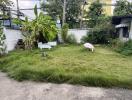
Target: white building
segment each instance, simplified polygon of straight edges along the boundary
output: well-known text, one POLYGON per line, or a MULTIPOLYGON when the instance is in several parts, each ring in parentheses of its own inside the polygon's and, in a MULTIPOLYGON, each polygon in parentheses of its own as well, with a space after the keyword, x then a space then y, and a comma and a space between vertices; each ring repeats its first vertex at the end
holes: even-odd
POLYGON ((115 24, 115 27, 120 40, 123 41, 129 41, 127 40, 132 39, 132 15, 127 15, 129 16, 114 16, 112 20, 113 24, 115 24))

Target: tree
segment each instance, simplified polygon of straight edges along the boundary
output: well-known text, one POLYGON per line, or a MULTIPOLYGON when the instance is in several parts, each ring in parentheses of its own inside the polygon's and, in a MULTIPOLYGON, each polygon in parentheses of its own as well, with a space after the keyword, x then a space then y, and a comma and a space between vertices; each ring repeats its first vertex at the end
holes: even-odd
POLYGON ((3 27, 1 27, 1 22, 0 24, 0 55, 4 55, 2 54, 6 53, 6 49, 5 40, 5 34, 3 32, 3 27))
POLYGON ((100 17, 104 16, 103 12, 103 8, 101 2, 100 4, 99 0, 98 0, 94 2, 90 5, 89 10, 87 16, 88 20, 89 18, 88 23, 88 27, 93 28, 96 24, 97 26, 97 24, 99 21, 99 17, 100 17))
MULTIPOLYGON (((66 23, 68 23, 70 27, 74 27, 75 23, 79 23, 79 18, 81 10, 82 2, 82 0, 66 0, 66 23)), ((58 15, 62 22, 63 12, 63 5, 64 1, 62 0, 48 0, 49 4, 44 4, 43 2, 42 7, 43 7, 45 11, 46 8, 46 10, 50 16, 51 16, 55 19, 56 19, 58 15)))
POLYGON ((68 42, 67 41, 68 31, 69 27, 68 24, 65 23, 62 27, 61 32, 61 36, 62 38, 64 43, 68 42))
POLYGON ((0 17, 3 18, 9 18, 9 12, 10 14, 9 9, 10 8, 6 6, 10 6, 14 3, 12 1, 8 0, 0 0, 0 17))
POLYGON ((94 2, 90 5, 87 17, 88 19, 88 27, 92 28, 87 35, 88 36, 86 36, 82 38, 82 42, 85 42, 98 43, 102 44, 107 43, 111 40, 112 37, 113 39, 114 27, 111 23, 111 18, 107 16, 103 13, 103 9, 102 4, 98 1, 100 0, 98 0, 94 2))
POLYGON ((114 10, 114 15, 117 16, 128 15, 132 14, 132 3, 128 2, 130 1, 124 0, 118 0, 120 1, 116 1, 116 6, 114 10))
POLYGON ((40 38, 42 38, 45 40, 40 42, 46 42, 50 41, 54 39, 57 33, 57 28, 55 23, 50 16, 46 15, 45 15, 41 12, 39 15, 37 11, 37 6, 35 6, 34 11, 34 12, 36 16, 36 18, 34 20, 30 21, 29 22, 28 18, 25 18, 25 21, 21 21, 17 19, 18 20, 13 21, 17 24, 21 24, 22 26, 23 35, 25 36, 25 44, 27 48, 31 49, 33 47, 33 43, 36 42, 38 42, 40 38))
POLYGON ((11 6, 12 2, 11 0, 0 0, 0 6, 11 6))
POLYGON ((59 16, 60 19, 62 19, 63 9, 63 4, 62 0, 46 0, 50 3, 46 4, 44 2, 40 5, 44 8, 41 10, 47 11, 50 16, 55 19, 57 18, 55 17, 59 16))
POLYGON ((67 8, 66 13, 67 11, 66 16, 66 21, 69 25, 70 28, 75 28, 73 27, 78 28, 80 27, 80 20, 81 22, 80 18, 82 10, 83 0, 67 0, 67 8))

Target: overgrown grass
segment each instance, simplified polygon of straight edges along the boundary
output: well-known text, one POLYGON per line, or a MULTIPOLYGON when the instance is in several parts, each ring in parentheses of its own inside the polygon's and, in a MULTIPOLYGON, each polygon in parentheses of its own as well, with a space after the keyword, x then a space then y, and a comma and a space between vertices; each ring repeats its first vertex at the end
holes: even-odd
POLYGON ((64 83, 79 84, 89 86, 111 87, 117 87, 128 88, 132 89, 132 57, 128 56, 130 57, 123 56, 113 51, 108 48, 99 46, 100 47, 96 47, 96 52, 92 53, 86 50, 81 46, 73 46, 69 45, 67 46, 61 46, 57 47, 50 51, 48 51, 48 57, 46 58, 41 57, 41 54, 39 50, 35 50, 31 52, 27 51, 17 51, 11 52, 8 56, 0 58, 0 69, 3 71, 7 72, 9 76, 17 80, 21 81, 25 80, 42 81, 60 83, 64 83))

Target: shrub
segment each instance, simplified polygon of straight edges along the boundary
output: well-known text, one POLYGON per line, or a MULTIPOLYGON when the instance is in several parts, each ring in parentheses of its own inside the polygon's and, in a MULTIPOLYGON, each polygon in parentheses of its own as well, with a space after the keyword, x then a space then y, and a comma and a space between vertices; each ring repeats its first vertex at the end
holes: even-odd
POLYGON ((110 34, 107 34, 104 30, 100 31, 92 30, 94 31, 90 31, 88 34, 87 32, 87 35, 82 38, 81 41, 82 43, 89 42, 95 44, 104 44, 109 43, 110 39, 111 39, 110 34))
POLYGON ((118 39, 115 39, 110 42, 110 46, 117 52, 124 55, 128 56, 132 55, 132 40, 126 41, 128 42, 123 42, 118 39))
POLYGON ((67 41, 67 37, 68 33, 69 25, 65 23, 62 27, 61 34, 61 35, 64 43, 65 42, 67 41))
POLYGON ((97 25, 95 25, 95 27, 91 30, 88 32, 86 36, 82 38, 82 42, 90 42, 96 44, 103 44, 110 43, 108 42, 112 39, 110 38, 113 38, 113 34, 115 31, 114 27, 111 23, 111 18, 109 17, 100 17, 100 19, 97 25))
POLYGON ((15 19, 14 22, 14 23, 22 25, 22 29, 21 27, 22 30, 25 41, 24 40, 25 45, 25 49, 32 49, 34 47, 34 43, 39 42, 46 42, 51 41, 56 37, 58 30, 55 23, 51 17, 47 15, 44 15, 43 12, 41 12, 38 14, 37 10, 37 6, 35 5, 34 9, 34 13, 36 17, 31 21, 30 22, 26 16, 24 21, 20 21, 19 19, 15 19), (39 38, 40 37, 42 38, 39 38))
POLYGON ((132 40, 130 40, 126 42, 125 41, 124 45, 123 45, 118 48, 118 52, 124 55, 128 56, 132 55, 132 40))
POLYGON ((110 42, 110 46, 114 49, 116 49, 121 47, 125 44, 123 42, 118 39, 112 39, 110 42))
POLYGON ((71 34, 67 36, 67 41, 66 39, 67 43, 73 44, 76 44, 77 42, 77 41, 74 34, 71 34))
POLYGON ((3 34, 3 29, 4 28, 0 27, 0 56, 4 55, 5 53, 6 55, 6 47, 5 40, 6 38, 4 32, 3 34))

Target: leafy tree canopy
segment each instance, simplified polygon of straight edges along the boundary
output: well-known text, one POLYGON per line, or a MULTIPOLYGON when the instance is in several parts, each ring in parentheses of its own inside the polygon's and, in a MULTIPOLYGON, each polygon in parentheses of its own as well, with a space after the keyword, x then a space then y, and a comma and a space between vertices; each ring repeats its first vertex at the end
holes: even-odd
POLYGON ((130 1, 124 0, 118 0, 120 1, 116 1, 116 6, 114 10, 114 15, 117 16, 128 15, 132 14, 132 3, 128 2, 130 1))
POLYGON ((14 3, 11 1, 10 0, 0 0, 0 17, 2 17, 2 18, 8 18, 9 17, 9 11, 8 10, 6 10, 8 8, 7 6, 11 6, 14 3), (4 9, 5 9, 5 10, 4 9))
MULTIPOLYGON (((82 2, 84 1, 80 0, 67 0, 66 7, 66 21, 69 25, 70 23, 71 28, 79 19, 80 13, 81 12, 82 2)), ((43 2, 42 6, 44 7, 44 11, 46 8, 46 10, 50 16, 52 16, 55 20, 59 15, 59 17, 62 21, 63 9, 63 0, 48 0, 49 4, 44 4, 43 2)))
POLYGON ((90 5, 89 10, 87 16, 88 20, 89 18, 88 23, 88 27, 93 28, 96 24, 97 26, 97 24, 99 21, 99 17, 100 17, 104 16, 103 12, 103 8, 101 2, 100 4, 99 0, 98 0, 94 2, 90 5))
POLYGON ((0 6, 10 6, 13 2, 10 0, 0 0, 0 6))

